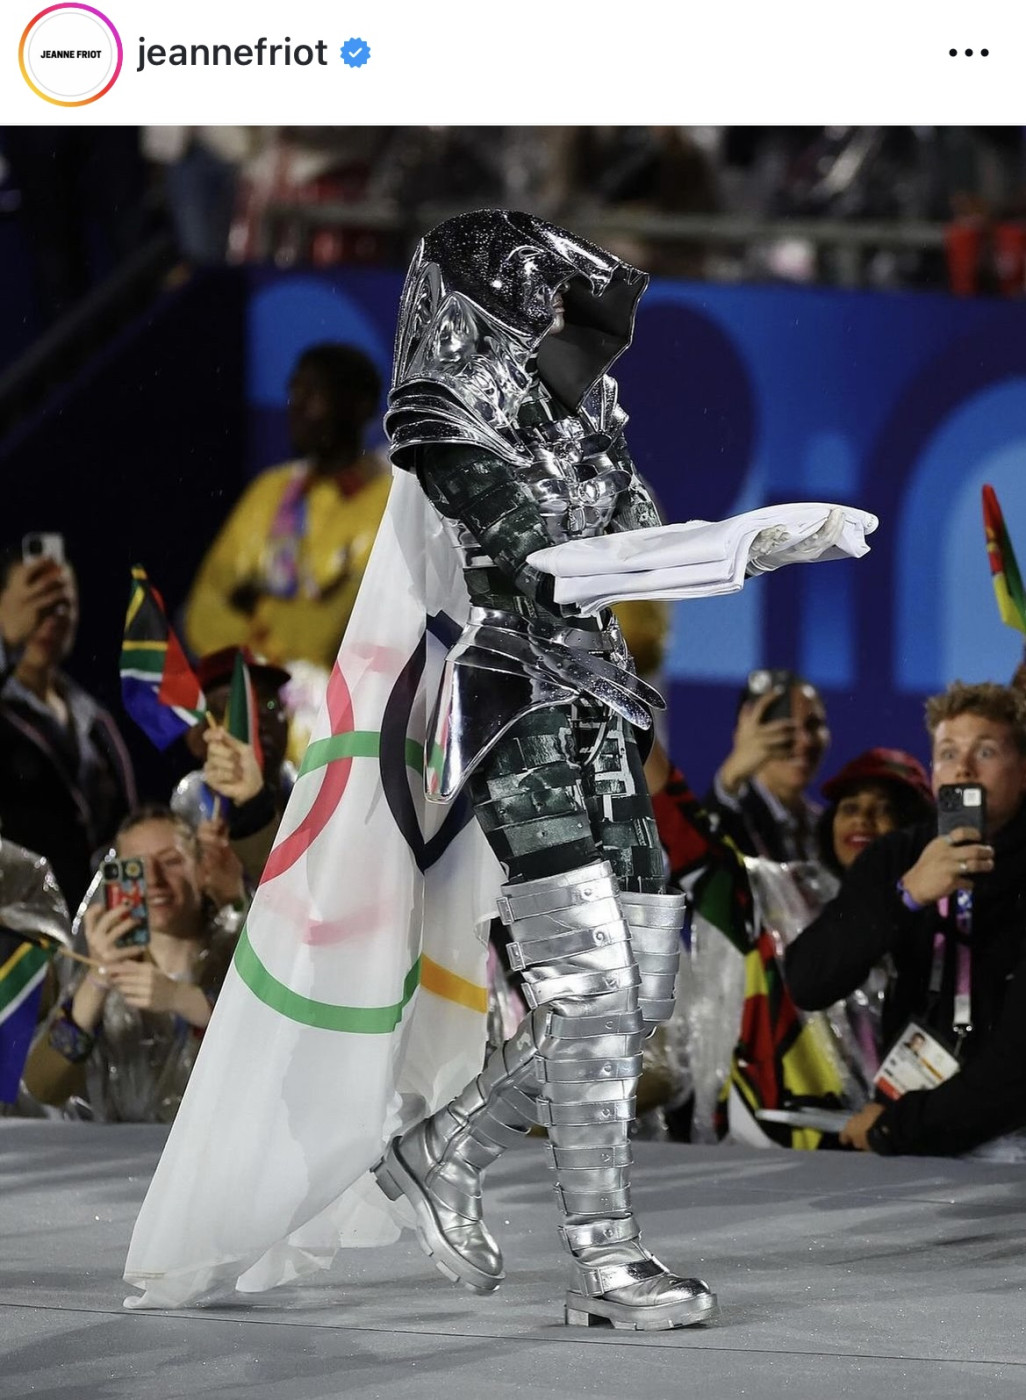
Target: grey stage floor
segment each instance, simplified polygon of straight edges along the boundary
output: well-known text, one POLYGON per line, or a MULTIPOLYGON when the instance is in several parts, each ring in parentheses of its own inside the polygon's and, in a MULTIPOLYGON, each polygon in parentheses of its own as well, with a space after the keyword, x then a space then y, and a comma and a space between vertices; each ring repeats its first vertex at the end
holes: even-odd
POLYGON ((171 1314, 125 1313, 120 1273, 130 1228, 160 1147, 162 1129, 108 1128, 2 1120, 0 1126, 0 1396, 4 1400, 109 1400, 215 1396, 223 1400, 357 1396, 501 1400, 505 1397, 756 1397, 921 1397, 925 1400, 1026 1396, 1026 1184, 1022 1168, 977 1163, 637 1144, 636 1197, 648 1241, 668 1263, 705 1276, 721 1297, 722 1319, 710 1328, 648 1334, 565 1328, 560 1320, 563 1272, 546 1169, 536 1143, 509 1154, 490 1174, 490 1219, 504 1242, 509 1280, 498 1293, 482 1299, 455 1289, 434 1272, 411 1240, 382 1251, 349 1251, 329 1274, 234 1307, 171 1314))

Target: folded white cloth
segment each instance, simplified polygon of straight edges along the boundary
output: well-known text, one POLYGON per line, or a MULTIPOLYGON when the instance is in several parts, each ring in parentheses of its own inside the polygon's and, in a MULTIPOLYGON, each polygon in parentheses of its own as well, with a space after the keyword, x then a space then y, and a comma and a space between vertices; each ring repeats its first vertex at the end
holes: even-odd
POLYGON ((769 506, 718 522, 692 521, 572 541, 533 552, 527 562, 556 578, 554 597, 558 604, 576 606, 589 615, 612 603, 630 598, 687 599, 739 591, 746 576, 771 571, 788 563, 863 556, 870 550, 865 538, 879 523, 876 516, 855 508, 824 503, 798 503, 769 506))

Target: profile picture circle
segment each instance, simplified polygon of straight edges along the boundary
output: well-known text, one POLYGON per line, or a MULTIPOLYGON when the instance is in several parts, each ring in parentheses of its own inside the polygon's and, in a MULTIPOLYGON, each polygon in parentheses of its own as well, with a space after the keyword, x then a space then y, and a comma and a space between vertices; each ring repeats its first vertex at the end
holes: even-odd
POLYGON ((89 5, 70 0, 41 10, 26 26, 19 48, 19 63, 26 82, 40 98, 60 106, 80 106, 96 101, 112 87, 121 70, 123 55, 122 43, 114 25, 101 11, 89 5))

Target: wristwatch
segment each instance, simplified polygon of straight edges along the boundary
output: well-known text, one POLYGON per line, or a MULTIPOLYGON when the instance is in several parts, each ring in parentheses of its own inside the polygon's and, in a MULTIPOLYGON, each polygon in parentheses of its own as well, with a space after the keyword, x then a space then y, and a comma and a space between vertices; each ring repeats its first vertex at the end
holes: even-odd
POLYGON ((896 1155, 890 1126, 886 1120, 886 1114, 882 1114, 866 1132, 866 1140, 871 1150, 877 1155, 896 1155))

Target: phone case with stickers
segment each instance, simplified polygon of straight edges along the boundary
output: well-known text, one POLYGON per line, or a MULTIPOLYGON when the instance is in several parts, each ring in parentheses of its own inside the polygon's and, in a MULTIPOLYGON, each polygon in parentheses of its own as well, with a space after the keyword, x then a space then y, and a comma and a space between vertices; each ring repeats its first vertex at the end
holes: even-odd
POLYGON ((128 908, 136 918, 136 926, 117 940, 117 947, 147 947, 150 940, 146 902, 146 884, 143 864, 141 860, 133 858, 104 861, 102 869, 105 908, 110 909, 128 908))

